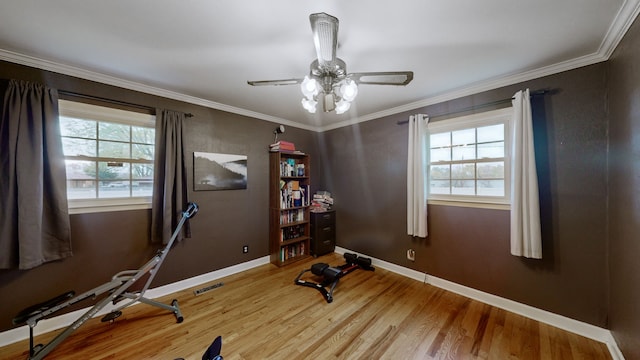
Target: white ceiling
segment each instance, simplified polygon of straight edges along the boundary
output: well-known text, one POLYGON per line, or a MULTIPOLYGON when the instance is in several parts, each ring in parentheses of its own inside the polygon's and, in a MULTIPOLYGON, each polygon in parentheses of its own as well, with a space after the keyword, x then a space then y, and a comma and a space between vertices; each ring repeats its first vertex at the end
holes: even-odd
POLYGON ((548 0, 526 1, 500 0, 403 0, 374 2, 370 0, 284 1, 244 0, 136 0, 83 1, 71 0, 0 0, 0 59, 32 66, 276 122, 314 130, 323 130, 370 119, 606 60, 637 15, 640 0, 548 0), (345 61, 349 72, 414 70, 414 80, 407 87, 362 85, 351 110, 344 114, 324 113, 308 114, 299 103, 302 97, 298 86, 251 87, 246 80, 301 78, 306 74, 315 55, 308 15, 315 12, 326 12, 340 19, 338 56, 345 61))

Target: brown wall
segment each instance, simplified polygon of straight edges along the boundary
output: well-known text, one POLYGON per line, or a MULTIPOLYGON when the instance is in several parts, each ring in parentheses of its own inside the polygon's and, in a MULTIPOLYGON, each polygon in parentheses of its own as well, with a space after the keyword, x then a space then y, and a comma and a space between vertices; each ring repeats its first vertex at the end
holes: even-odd
MULTIPOLYGON (((640 253, 637 239, 639 171, 638 79, 637 25, 609 64, 598 64, 343 128, 317 134, 288 127, 286 137, 312 155, 313 186, 331 191, 336 199, 338 245, 403 266, 606 328, 609 311, 611 327, 626 356, 636 358, 640 331, 638 308, 640 263, 633 256, 640 253), (429 238, 415 241, 406 235, 406 127, 395 123, 417 112, 437 114, 510 97, 525 87, 532 89, 554 89, 554 93, 533 100, 541 202, 544 260, 526 260, 509 255, 507 211, 429 205, 429 238), (607 83, 611 87, 610 227, 607 222, 607 83), (408 248, 416 249, 416 262, 406 261, 405 253, 408 248), (608 312, 608 282, 611 281, 611 306, 608 312)), ((192 222, 193 237, 182 242, 170 253, 153 286, 166 284, 267 255, 267 145, 272 141, 275 124, 228 113, 0 61, 0 78, 14 78, 42 82, 57 88, 154 107, 162 107, 194 113, 188 124, 188 152, 202 151, 248 154, 249 182, 247 191, 189 192, 202 209, 192 222), (248 256, 241 253, 242 244, 251 247, 248 256)), ((148 243, 149 210, 71 215, 74 256, 27 271, 0 270, 0 331, 12 328, 11 319, 18 310, 69 289, 83 291, 106 281, 116 272, 143 264, 157 248, 148 243)))
POLYGON ((609 215, 609 257, 610 279, 610 328, 620 347, 627 359, 640 359, 640 192, 640 67, 640 22, 636 21, 624 38, 609 61, 609 109, 610 113, 609 140, 609 178, 610 184, 609 215))
MULTIPOLYGON (((0 79, 13 78, 40 82, 59 89, 147 106, 172 109, 195 114, 187 120, 186 146, 190 200, 198 203, 201 211, 191 220, 192 237, 178 244, 167 257, 152 286, 160 286, 268 255, 268 146, 273 140, 273 132, 277 124, 84 80, 0 61, 0 79), (246 190, 221 191, 192 191, 192 151, 216 152, 248 155, 248 184, 246 190), (249 254, 242 254, 242 245, 249 245, 249 254)), ((23 308, 48 299, 68 290, 85 291, 108 281, 117 272, 127 269, 136 269, 152 257, 158 247, 149 243, 150 210, 128 211, 71 215, 71 228, 74 256, 66 260, 46 264, 28 271, 0 270, 0 331, 12 328, 11 319, 23 308)), ((297 147, 311 154, 317 153, 314 133, 289 127, 282 138, 295 142, 297 147)), ((80 303, 78 307, 90 306, 89 300, 80 303)), ((312 165, 312 177, 319 168, 312 165)))
POLYGON ((337 212, 337 241, 340 246, 474 288, 602 327, 607 326, 607 245, 606 180, 607 120, 605 112, 606 65, 602 63, 416 110, 410 113, 440 114, 508 98, 521 89, 552 89, 552 94, 534 98, 532 102, 539 177, 544 259, 528 260, 509 255, 509 211, 443 206, 428 206, 429 234, 427 240, 414 240, 406 234, 406 150, 407 125, 397 125, 397 121, 407 119, 408 113, 395 115, 329 131, 322 135, 326 146, 322 156, 327 158, 328 167, 325 180, 328 190, 334 193, 337 212), (409 247, 416 251, 416 262, 406 260, 406 251, 409 247))

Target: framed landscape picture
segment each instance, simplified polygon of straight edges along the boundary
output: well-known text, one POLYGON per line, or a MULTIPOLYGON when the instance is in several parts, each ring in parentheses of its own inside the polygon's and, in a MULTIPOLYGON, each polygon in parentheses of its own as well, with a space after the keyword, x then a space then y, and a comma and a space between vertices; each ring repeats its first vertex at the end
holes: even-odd
POLYGON ((194 162, 194 191, 215 190, 234 190, 247 188, 247 156, 230 154, 199 152, 194 152, 193 158, 194 162))

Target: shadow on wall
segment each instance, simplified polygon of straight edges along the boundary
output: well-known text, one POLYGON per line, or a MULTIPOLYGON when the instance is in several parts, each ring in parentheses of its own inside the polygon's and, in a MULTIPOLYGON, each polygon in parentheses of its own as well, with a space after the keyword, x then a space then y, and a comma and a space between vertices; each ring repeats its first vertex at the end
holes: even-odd
POLYGON ((553 139, 554 133, 553 123, 550 120, 553 113, 550 102, 548 100, 550 95, 556 94, 559 90, 552 90, 545 95, 531 96, 531 104, 537 174, 538 178, 540 212, 543 258, 542 260, 529 259, 522 257, 522 262, 528 267, 534 269, 551 271, 555 270, 554 249, 553 213, 554 213, 551 188, 552 190, 552 160, 548 154, 555 153, 555 149, 548 148, 555 145, 549 139, 553 139))

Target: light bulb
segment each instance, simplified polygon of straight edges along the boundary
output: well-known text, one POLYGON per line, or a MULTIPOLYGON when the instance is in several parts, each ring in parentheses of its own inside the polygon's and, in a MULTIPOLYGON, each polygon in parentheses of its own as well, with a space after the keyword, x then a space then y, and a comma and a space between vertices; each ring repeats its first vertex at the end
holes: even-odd
POLYGON ((301 101, 303 108, 307 110, 310 113, 315 113, 316 111, 316 109, 317 101, 313 100, 314 99, 303 98, 301 101))
POLYGON ((340 87, 340 91, 342 99, 349 102, 353 101, 356 97, 358 92, 358 88, 356 82, 350 79, 346 79, 342 84, 340 87))
POLYGON ((317 82, 314 78, 310 78, 306 75, 305 77, 301 84, 301 89, 302 93, 307 99, 311 100, 318 94, 319 90, 317 82))
POLYGON ((337 103, 335 108, 336 114, 341 114, 349 110, 351 104, 350 103, 350 102, 343 100, 341 100, 337 103))

